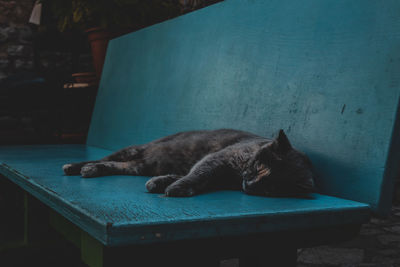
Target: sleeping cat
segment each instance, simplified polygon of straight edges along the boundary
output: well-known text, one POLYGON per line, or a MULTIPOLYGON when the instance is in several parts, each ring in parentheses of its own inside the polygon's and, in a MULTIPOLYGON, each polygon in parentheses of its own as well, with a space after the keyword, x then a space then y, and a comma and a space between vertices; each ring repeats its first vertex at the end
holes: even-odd
POLYGON ((228 189, 242 190, 248 194, 271 196, 303 196, 314 191, 314 184, 311 163, 307 156, 293 148, 282 129, 276 139, 269 139, 247 132, 229 129, 212 130, 182 132, 156 140, 146 144, 131 146, 118 151, 100 160, 68 164, 64 165, 63 169, 66 175, 80 175, 84 177, 94 177, 110 175, 127 175, 156 176, 147 181, 146 186, 147 190, 152 193, 163 193, 170 197, 189 197, 209 190, 228 189))

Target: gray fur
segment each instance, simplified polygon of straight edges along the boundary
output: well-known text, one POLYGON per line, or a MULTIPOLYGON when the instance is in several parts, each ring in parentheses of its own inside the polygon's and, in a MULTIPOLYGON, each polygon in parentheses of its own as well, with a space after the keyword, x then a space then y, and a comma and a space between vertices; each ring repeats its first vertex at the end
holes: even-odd
POLYGON ((152 193, 163 193, 167 196, 184 197, 192 196, 209 190, 228 189, 242 190, 246 193, 251 194, 270 196, 299 196, 310 193, 314 190, 313 174, 310 160, 302 153, 294 149, 282 129, 276 139, 269 139, 246 132, 228 129, 221 129, 212 131, 192 131, 179 133, 159 139, 143 145, 132 146, 125 148, 97 161, 84 162, 63 165, 63 169, 66 175, 80 175, 84 177, 95 177, 109 175, 132 175, 155 176, 146 183, 147 190, 152 193))

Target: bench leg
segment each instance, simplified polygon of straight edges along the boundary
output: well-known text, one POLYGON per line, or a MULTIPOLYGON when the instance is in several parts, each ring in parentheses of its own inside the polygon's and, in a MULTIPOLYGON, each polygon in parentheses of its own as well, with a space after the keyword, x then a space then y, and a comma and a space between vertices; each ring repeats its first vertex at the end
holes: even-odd
POLYGON ((36 245, 40 243, 45 243, 54 242, 54 232, 49 223, 49 209, 45 205, 35 198, 26 192, 24 192, 24 208, 25 206, 24 215, 24 243, 29 246, 32 245, 36 245))
POLYGON ((24 246, 24 196, 22 190, 18 190, 17 186, 15 185, 6 178, 0 174, 0 214, 2 214, 2 218, 0 221, 0 251, 2 251, 11 248, 24 246))
POLYGON ((3 232, 0 233, 0 250, 15 248, 26 247, 45 242, 50 238, 48 218, 48 208, 4 177, 0 177, 0 183, 1 189, 0 196, 1 204, 0 212, 6 215, 0 225, 3 232), (3 230, 7 228, 7 232, 3 230))
POLYGON ((93 238, 88 234, 69 221, 65 218, 54 211, 50 211, 50 225, 67 240, 72 243, 75 247, 79 249, 82 261, 91 267, 104 267, 103 258, 103 245, 98 241, 93 238))
POLYGON ((186 247, 174 244, 165 244, 151 245, 110 248, 105 247, 99 242, 87 234, 85 232, 82 236, 81 254, 83 262, 84 262, 91 267, 102 267, 137 266, 155 267, 164 266, 185 267, 189 266, 194 267, 218 267, 220 264, 219 258, 212 254, 208 255, 201 250, 198 250, 197 244, 184 243, 186 247))
POLYGON ((0 221, 0 266, 57 266, 60 259, 67 255, 68 257, 62 260, 64 266, 78 266, 74 263, 78 262, 76 254, 76 249, 70 245, 50 227, 48 215, 49 215, 49 208, 4 177, 0 176, 0 213, 4 215, 0 221))
POLYGON ((81 258, 84 263, 91 267, 103 267, 107 266, 104 261, 104 246, 98 241, 85 232, 81 230, 81 258))
POLYGON ((180 242, 151 245, 142 245, 123 247, 118 247, 114 248, 106 247, 99 241, 95 239, 60 215, 56 212, 50 211, 50 224, 55 229, 65 238, 76 246, 80 251, 82 261, 91 267, 105 267, 110 266, 114 267, 123 266, 142 266, 157 267, 165 265, 177 267, 215 267, 219 266, 219 259, 215 249, 211 249, 209 243, 205 242, 180 242))

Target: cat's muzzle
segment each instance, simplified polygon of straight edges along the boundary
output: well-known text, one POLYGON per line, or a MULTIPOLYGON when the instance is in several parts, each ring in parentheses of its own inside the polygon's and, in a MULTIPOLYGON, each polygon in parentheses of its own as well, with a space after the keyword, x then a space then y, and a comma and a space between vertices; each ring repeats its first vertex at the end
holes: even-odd
POLYGON ((251 180, 243 180, 242 184, 242 188, 245 193, 253 195, 265 195, 265 193, 259 181, 255 179, 251 180))

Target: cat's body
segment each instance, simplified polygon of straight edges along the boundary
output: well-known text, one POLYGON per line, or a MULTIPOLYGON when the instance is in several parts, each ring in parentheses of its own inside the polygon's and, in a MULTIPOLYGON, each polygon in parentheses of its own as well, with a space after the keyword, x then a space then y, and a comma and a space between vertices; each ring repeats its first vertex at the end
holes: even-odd
POLYGON ((191 196, 208 190, 223 189, 243 189, 246 193, 253 194, 276 196, 294 195, 311 192, 313 185, 313 180, 310 162, 304 154, 292 148, 285 134, 281 131, 278 138, 274 140, 262 137, 246 132, 228 129, 210 131, 198 131, 182 132, 156 140, 146 144, 127 147, 108 156, 98 161, 67 164, 63 166, 64 172, 68 175, 80 174, 84 177, 93 177, 118 174, 129 175, 155 176, 146 183, 148 191, 154 193, 164 193, 168 196, 191 196))

